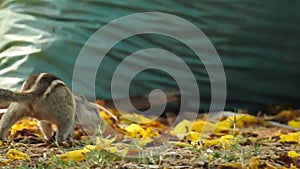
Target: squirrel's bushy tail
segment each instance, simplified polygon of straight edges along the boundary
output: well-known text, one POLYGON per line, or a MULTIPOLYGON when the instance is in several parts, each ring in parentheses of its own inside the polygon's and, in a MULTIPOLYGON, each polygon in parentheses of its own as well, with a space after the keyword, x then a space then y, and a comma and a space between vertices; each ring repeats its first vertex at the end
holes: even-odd
POLYGON ((32 93, 16 92, 6 89, 4 89, 0 88, 0 102, 30 102, 34 100, 35 98, 30 94, 32 93))

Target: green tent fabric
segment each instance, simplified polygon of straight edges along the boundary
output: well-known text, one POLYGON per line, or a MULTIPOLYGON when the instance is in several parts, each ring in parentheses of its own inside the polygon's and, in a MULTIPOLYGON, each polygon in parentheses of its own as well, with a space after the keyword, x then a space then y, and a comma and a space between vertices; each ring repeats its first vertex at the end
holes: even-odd
MULTIPOLYGON (((261 109, 264 104, 280 104, 299 107, 300 93, 298 89, 300 73, 298 66, 300 65, 299 50, 300 29, 298 30, 300 17, 298 13, 300 6, 300 1, 286 2, 278 0, 272 1, 243 1, 239 2, 229 1, 192 1, 188 2, 178 1, 105 1, 90 0, 86 1, 69 0, 53 1, 37 1, 5 0, 1 3, 0 12, 0 87, 15 89, 31 74, 41 72, 49 72, 57 74, 71 87, 75 62, 82 48, 92 34, 105 25, 121 17, 141 12, 161 12, 171 14, 187 20, 203 31, 212 43, 220 56, 226 74, 227 92, 226 109, 243 108, 253 111, 261 109)), ((120 62, 129 55, 142 49, 151 48, 160 48, 172 52, 181 58, 190 68, 194 74, 198 83, 201 100, 200 109, 205 110, 209 109, 211 97, 211 87, 208 75, 204 65, 190 48, 176 39, 162 35, 149 33, 133 36, 123 40, 114 46, 109 52, 99 67, 95 83, 97 99, 111 99, 111 82, 114 71, 120 62)), ((176 81, 166 73, 156 70, 147 70, 138 74, 133 80, 130 89, 130 95, 137 95, 142 94, 156 88, 163 89, 177 87, 176 81)), ((95 82, 80 81, 80 77, 78 77, 79 84, 75 91, 86 94, 87 89, 95 82)), ((151 28, 151 20, 147 18, 141 18, 133 24, 137 26, 147 24, 151 28)), ((120 36, 120 32, 112 30, 106 34, 120 36)), ((172 21, 164 20, 162 26, 168 25, 172 21)), ((89 65, 81 63, 88 73, 89 65)), ((201 39, 192 43, 196 45, 201 44, 201 39)), ((143 60, 137 60, 136 65, 142 64, 143 60)), ((170 28, 177 30, 171 24, 170 28)), ((179 69, 177 74, 183 73, 179 69)), ((150 18, 154 20, 161 18, 150 18)), ((123 97, 121 93, 118 97, 123 97)))

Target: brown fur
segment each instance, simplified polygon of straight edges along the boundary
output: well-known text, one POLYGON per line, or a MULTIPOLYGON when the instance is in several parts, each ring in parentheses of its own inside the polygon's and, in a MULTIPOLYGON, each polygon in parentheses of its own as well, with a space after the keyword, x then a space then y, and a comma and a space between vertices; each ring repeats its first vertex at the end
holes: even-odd
POLYGON ((45 138, 49 140, 52 135, 51 124, 55 124, 57 126, 56 139, 57 142, 64 142, 67 138, 71 138, 74 127, 75 115, 75 103, 74 98, 72 92, 68 88, 56 75, 43 73, 39 74, 30 76, 26 82, 24 82, 20 91, 16 92, 4 89, 0 89, 0 101, 12 102, 9 106, 7 112, 3 116, 0 123, 0 139, 4 139, 10 127, 19 120, 25 117, 31 117, 35 118, 39 120, 39 126, 45 138))

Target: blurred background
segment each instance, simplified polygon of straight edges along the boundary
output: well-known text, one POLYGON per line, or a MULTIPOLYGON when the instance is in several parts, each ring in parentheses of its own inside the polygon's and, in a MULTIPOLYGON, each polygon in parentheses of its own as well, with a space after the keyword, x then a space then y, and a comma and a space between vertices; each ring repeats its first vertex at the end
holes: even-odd
MULTIPOLYGON (((0 88, 17 89, 30 74, 42 72, 48 72, 56 74, 64 80, 69 87, 71 87, 75 62, 82 48, 91 35, 103 26, 119 18, 132 14, 142 12, 161 12, 174 15, 189 21, 203 31, 214 46, 219 55, 225 71, 227 89, 226 110, 245 109, 254 112, 262 109, 268 105, 282 105, 295 108, 299 107, 300 95, 300 70, 299 44, 300 34, 300 17, 298 13, 300 6, 300 1, 291 1, 287 2, 278 0, 270 1, 212 1, 163 1, 155 0, 147 2, 135 0, 129 1, 103 1, 95 0, 81 1, 75 0, 43 1, 3 0, 0 6, 0 88)), ((176 54, 188 65, 196 78, 201 98, 200 111, 207 111, 211 104, 211 86, 207 72, 202 62, 192 50, 179 40, 163 35, 149 33, 136 35, 123 40, 116 44, 108 53, 98 69, 95 82, 86 81, 83 75, 77 79, 78 86, 74 91, 89 96, 88 89, 94 84, 97 99, 111 99, 111 82, 113 74, 119 63, 132 53, 147 48, 160 48, 176 54)), ((154 69, 148 69, 137 74, 130 84, 130 96, 142 95, 154 89, 164 89, 177 88, 176 82, 168 73, 154 69)), ((171 21, 160 18, 150 18, 164 26, 168 26, 175 31, 171 21)), ((148 18, 139 18, 133 26, 147 25, 149 27, 153 26, 148 18)), ((144 64, 147 58, 151 57, 151 52, 136 59, 136 65, 144 64)), ((90 68, 89 62, 82 62, 78 64, 88 72, 90 68)), ((115 36, 122 36, 122 32, 112 30, 106 33, 115 36)), ((101 53, 96 44, 90 49, 101 53)), ((194 45, 201 44, 203 39, 193 41, 194 45)), ((193 103, 192 99, 184 101, 191 105, 200 103, 193 103)), ((125 96, 120 93, 117 97, 122 98, 125 96)), ((178 75, 183 74, 179 68, 178 75)), ((125 71, 123 76, 127 76, 125 71)))

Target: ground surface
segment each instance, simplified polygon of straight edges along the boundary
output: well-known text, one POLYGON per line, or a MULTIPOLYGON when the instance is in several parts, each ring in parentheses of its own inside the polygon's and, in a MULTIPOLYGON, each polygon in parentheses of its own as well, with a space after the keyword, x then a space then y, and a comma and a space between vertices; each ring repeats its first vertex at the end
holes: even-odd
POLYGON ((165 118, 153 122, 146 117, 134 114, 122 115, 117 112, 113 113, 118 117, 118 121, 115 121, 102 112, 102 116, 110 127, 106 127, 103 132, 98 133, 97 137, 90 137, 84 136, 84 131, 79 127, 76 128, 75 135, 75 140, 59 145, 52 143, 46 143, 41 136, 34 120, 28 119, 21 121, 12 128, 7 142, 3 142, 0 148, 1 159, 0 163, 3 168, 99 168, 249 168, 253 169, 258 168, 300 168, 300 156, 299 133, 296 128, 300 128, 298 112, 300 111, 295 110, 285 110, 271 116, 258 118, 253 116, 241 114, 236 114, 222 118, 219 122, 207 123, 205 114, 194 122, 183 120, 171 128, 167 123, 173 120, 165 118), (206 124, 208 128, 213 128, 213 132, 202 132, 206 124))

